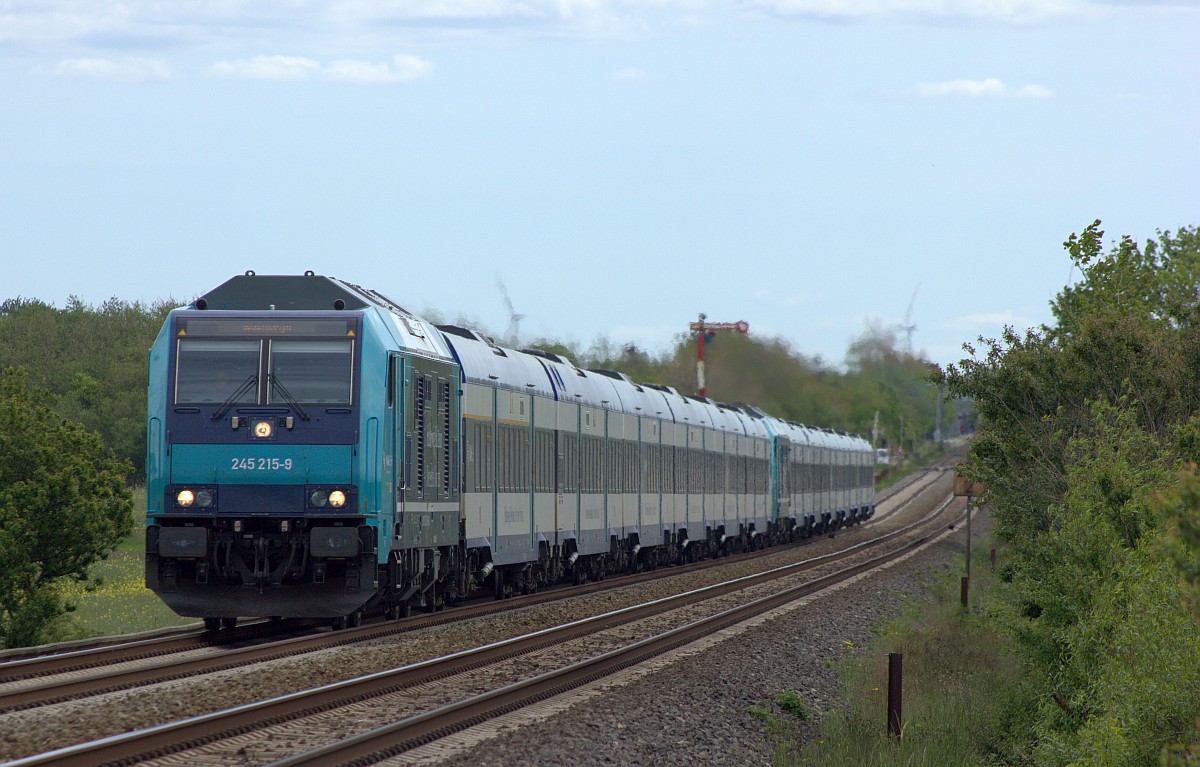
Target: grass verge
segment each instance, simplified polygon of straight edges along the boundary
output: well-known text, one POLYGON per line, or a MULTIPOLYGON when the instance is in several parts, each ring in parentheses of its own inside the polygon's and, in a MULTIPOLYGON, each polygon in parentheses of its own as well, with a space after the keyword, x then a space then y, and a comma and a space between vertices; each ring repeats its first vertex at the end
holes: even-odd
MULTIPOLYGON (((827 715, 820 725, 820 736, 801 747, 778 756, 776 766, 819 765, 834 767, 985 765, 996 763, 988 757, 1001 739, 1006 707, 1018 696, 1023 672, 1008 639, 991 628, 977 606, 988 604, 990 595, 1000 586, 982 556, 972 567, 972 612, 963 613, 959 599, 959 576, 963 563, 942 572, 932 583, 935 601, 910 603, 903 614, 876 630, 877 637, 865 651, 842 661, 841 676, 846 702, 845 708, 827 715), (903 653, 903 713, 902 736, 898 741, 886 735, 888 652, 903 653)), ((767 731, 778 744, 780 733, 767 731)), ((976 550, 987 551, 986 543, 976 550)))
POLYGON ((118 635, 197 622, 195 618, 184 618, 175 614, 151 591, 144 586, 144 569, 143 565, 145 492, 143 488, 134 493, 134 525, 131 533, 108 558, 93 565, 89 572, 90 580, 88 584, 69 582, 61 584, 61 592, 75 608, 58 619, 52 631, 57 640, 66 640, 97 636, 118 635))

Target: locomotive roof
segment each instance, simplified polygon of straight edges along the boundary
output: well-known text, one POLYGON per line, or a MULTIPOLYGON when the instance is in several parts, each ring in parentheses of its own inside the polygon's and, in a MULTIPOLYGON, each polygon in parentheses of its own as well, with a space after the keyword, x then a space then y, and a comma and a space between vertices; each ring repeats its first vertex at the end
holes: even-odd
POLYGON ((450 352, 440 334, 429 324, 379 292, 335 278, 318 275, 310 271, 302 275, 256 275, 252 270, 232 278, 194 300, 189 308, 214 311, 344 311, 375 309, 385 323, 389 323, 398 343, 408 349, 445 358, 450 358, 450 352))
POLYGON ((303 275, 257 275, 252 270, 232 278, 202 295, 193 302, 192 307, 219 310, 327 310, 336 309, 355 310, 376 306, 399 316, 416 317, 412 313, 379 292, 338 279, 307 272, 303 275))

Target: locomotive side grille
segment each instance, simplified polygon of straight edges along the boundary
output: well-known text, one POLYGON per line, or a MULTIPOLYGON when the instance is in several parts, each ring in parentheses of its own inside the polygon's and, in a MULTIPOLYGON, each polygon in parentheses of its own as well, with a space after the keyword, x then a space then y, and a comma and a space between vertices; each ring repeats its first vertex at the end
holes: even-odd
POLYGON ((443 447, 442 452, 442 490, 445 497, 450 495, 452 471, 451 466, 452 451, 446 447, 450 444, 451 426, 450 386, 448 381, 442 380, 439 384, 438 402, 442 410, 443 447))
POLYGON ((415 381, 415 414, 416 448, 414 457, 416 468, 416 489, 419 497, 423 497, 425 472, 425 446, 426 442, 425 405, 427 393, 426 377, 418 375, 415 381))

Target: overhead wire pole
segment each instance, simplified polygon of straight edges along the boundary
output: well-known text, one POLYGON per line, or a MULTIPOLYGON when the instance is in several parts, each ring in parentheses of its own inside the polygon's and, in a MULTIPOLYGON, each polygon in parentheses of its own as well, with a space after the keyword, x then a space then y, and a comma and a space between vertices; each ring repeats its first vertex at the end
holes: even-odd
POLYGON ((748 332, 749 326, 747 322, 741 321, 726 323, 706 322, 706 314, 700 313, 698 321, 690 323, 689 330, 697 335, 697 380, 698 384, 697 395, 702 397, 706 396, 706 388, 704 372, 704 348, 707 343, 711 342, 716 331, 725 330, 731 330, 743 334, 748 332))

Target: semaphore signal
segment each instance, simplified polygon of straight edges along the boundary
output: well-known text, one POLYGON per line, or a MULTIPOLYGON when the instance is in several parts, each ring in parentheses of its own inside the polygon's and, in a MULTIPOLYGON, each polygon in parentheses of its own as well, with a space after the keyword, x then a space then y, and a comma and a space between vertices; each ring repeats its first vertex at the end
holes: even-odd
POLYGON ((690 323, 689 330, 697 336, 697 376, 698 386, 697 395, 702 397, 706 396, 706 387, 704 373, 704 346, 713 340, 716 331, 728 330, 744 334, 748 332, 749 326, 746 321, 728 322, 708 322, 705 314, 701 313, 697 321, 690 323))

